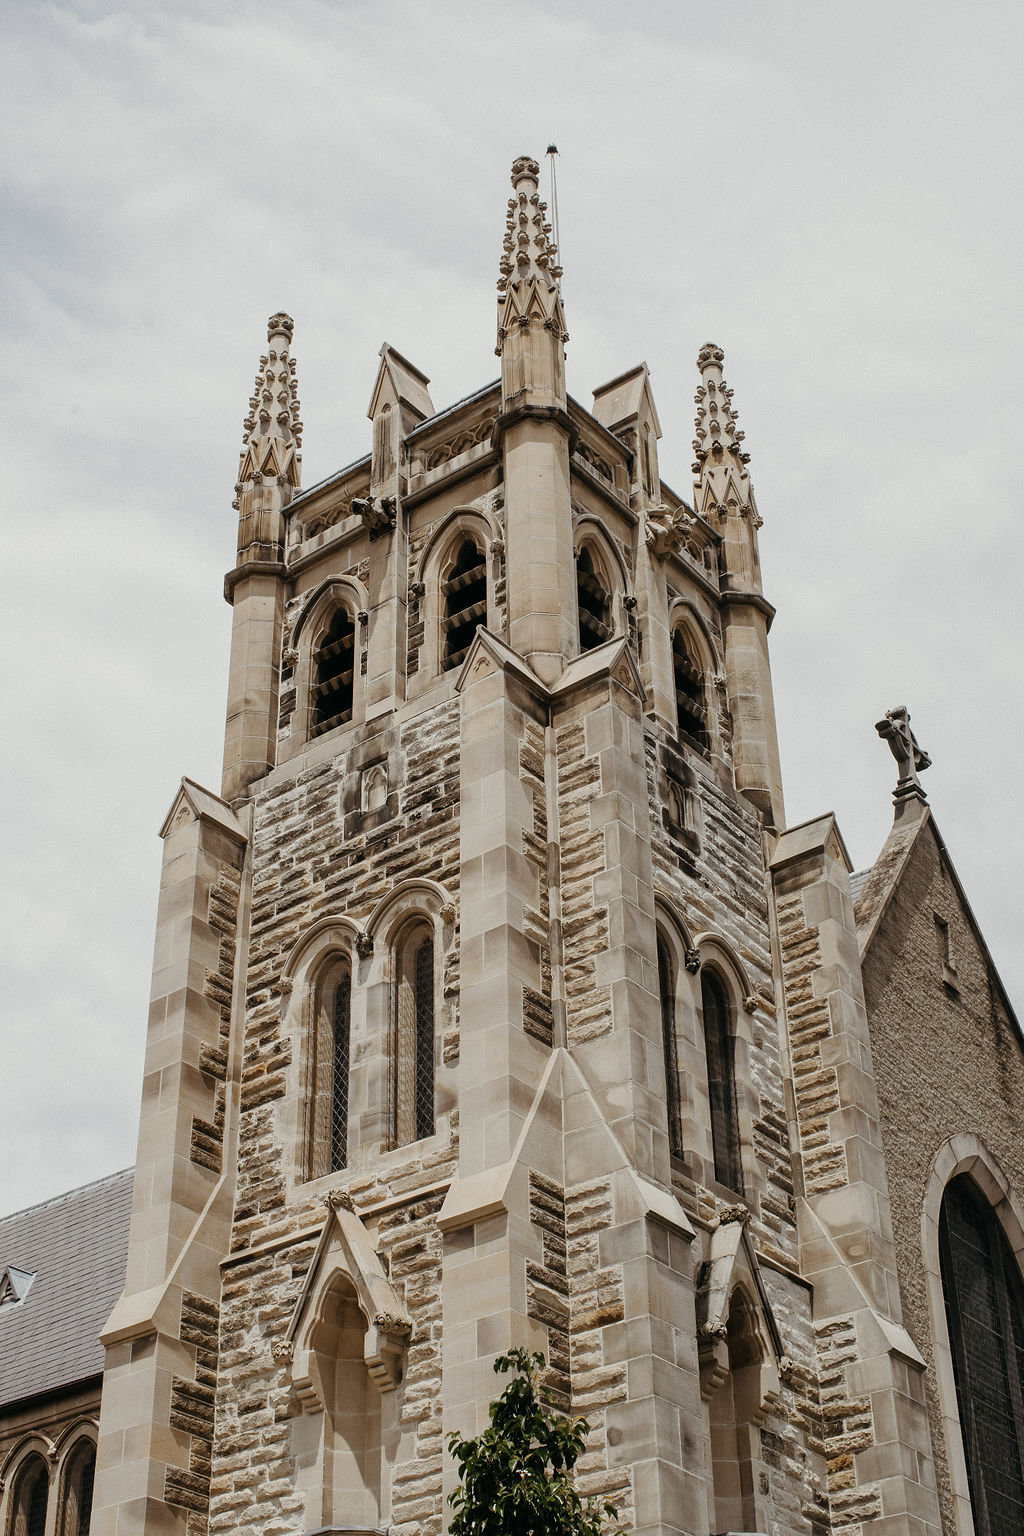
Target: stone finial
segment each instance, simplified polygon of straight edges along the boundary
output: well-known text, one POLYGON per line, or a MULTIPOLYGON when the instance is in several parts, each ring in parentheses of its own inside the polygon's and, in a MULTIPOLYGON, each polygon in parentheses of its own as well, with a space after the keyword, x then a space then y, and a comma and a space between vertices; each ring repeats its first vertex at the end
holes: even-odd
POLYGON ((235 506, 239 507, 239 498, 246 487, 277 482, 290 493, 300 485, 301 446, 302 430, 295 362, 288 353, 295 326, 291 316, 277 311, 268 321, 267 353, 261 356, 247 415, 243 424, 243 438, 235 506))
POLYGON ((539 197, 539 167, 537 162, 528 156, 519 156, 513 164, 511 178, 515 195, 508 200, 505 238, 500 266, 499 293, 503 298, 509 282, 540 276, 557 283, 563 269, 557 264, 557 248, 551 239, 552 225, 546 220, 547 206, 539 197))
MULTIPOLYGON (((559 284, 562 273, 545 202, 541 200, 538 188, 539 168, 536 160, 522 155, 512 165, 513 196, 508 200, 503 252, 499 266, 497 355, 504 356, 509 337, 528 332, 535 323, 549 332, 558 361, 553 375, 561 375, 562 346, 569 339, 565 330, 559 284)), ((526 376, 531 372, 525 368, 522 380, 517 380, 515 390, 535 391, 543 381, 526 376)), ((546 384, 558 394, 564 393, 564 379, 553 377, 546 384)))
POLYGON ((694 449, 695 508, 704 517, 710 519, 739 514, 750 518, 756 528, 761 526, 746 465, 750 456, 741 446, 745 435, 737 426, 738 418, 732 404, 733 391, 725 384, 722 367, 724 356, 722 349, 713 343, 705 343, 696 360, 703 379, 695 394, 696 412, 694 449))
POLYGON ((893 796, 898 815, 906 801, 926 802, 927 798, 917 776, 931 765, 931 758, 920 747, 910 726, 910 715, 906 706, 899 706, 887 712, 884 718, 876 723, 875 728, 880 737, 888 743, 898 768, 898 782, 893 796))

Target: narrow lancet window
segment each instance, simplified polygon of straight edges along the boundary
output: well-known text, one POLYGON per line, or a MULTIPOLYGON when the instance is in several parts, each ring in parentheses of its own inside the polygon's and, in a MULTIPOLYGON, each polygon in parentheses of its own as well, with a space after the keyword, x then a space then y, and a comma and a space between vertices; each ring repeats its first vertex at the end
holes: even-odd
POLYGON ((663 939, 659 936, 657 946, 664 1058, 666 1078, 666 1104, 670 1150, 672 1154, 681 1157, 683 1153, 683 1146, 676 1022, 675 979, 671 958, 663 939))
POLYGON ((310 1123, 309 1177, 314 1178, 348 1167, 351 1016, 352 982, 347 962, 338 961, 324 974, 317 989, 313 1039, 312 1086, 313 1091, 310 1123))
POLYGON ((702 1007, 707 1067, 715 1179, 721 1184, 738 1193, 743 1192, 734 1064, 734 1038, 731 1026, 731 1007, 723 985, 712 972, 704 970, 701 979, 702 1007))
POLYGON ((419 1140, 433 1134, 435 1125, 434 1060, 434 947, 432 939, 428 937, 420 942, 415 953, 416 1033, 416 1135, 419 1140))
POLYGON ((599 576, 590 549, 584 545, 577 555, 577 593, 579 640, 581 653, 595 648, 611 638, 614 632, 611 625, 611 595, 599 576))
POLYGON ((45 1536, 49 1489, 49 1473, 45 1462, 38 1456, 33 1456, 23 1468, 17 1483, 13 1503, 14 1516, 11 1528, 14 1536, 45 1536))
POLYGON ((432 1135, 435 1128, 435 1017, 434 942, 430 930, 418 923, 404 935, 397 951, 397 1004, 395 1058, 395 1137, 398 1145, 432 1135))
POLYGON ((61 1536, 89 1536, 92 1508, 96 1453, 93 1444, 87 1444, 77 1451, 69 1464, 65 1476, 62 1517, 60 1526, 61 1536))
POLYGON ((443 671, 459 665, 465 657, 477 628, 486 621, 487 605, 486 565, 484 555, 472 539, 466 538, 461 544, 449 576, 443 584, 444 611, 443 622, 443 671))
POLYGON ((352 719, 355 642, 355 630, 351 615, 343 608, 338 608, 314 657, 314 671, 311 735, 317 736, 352 719))
POLYGON ((350 1060, 351 977, 346 970, 339 979, 334 992, 331 1103, 331 1147, 330 1168, 332 1172, 344 1169, 347 1165, 350 1060))
POLYGON ((939 1228, 940 1266, 960 1420, 976 1536, 1017 1536, 1024 1528, 1024 1281, 995 1214, 967 1175, 952 1180, 943 1198, 939 1228))
POLYGON ((703 678, 693 659, 682 631, 677 628, 672 635, 672 653, 678 729, 680 734, 692 741, 703 750, 708 747, 707 718, 703 678))

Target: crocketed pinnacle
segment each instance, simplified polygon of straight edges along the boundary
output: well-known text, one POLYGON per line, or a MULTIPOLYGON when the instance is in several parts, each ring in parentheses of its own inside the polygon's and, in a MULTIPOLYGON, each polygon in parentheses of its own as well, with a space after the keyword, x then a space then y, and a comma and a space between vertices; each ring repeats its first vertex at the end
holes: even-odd
MULTIPOLYGON (((511 177, 514 194, 509 200, 498 287, 498 333, 496 353, 503 357, 509 335, 528 331, 535 325, 544 326, 559 354, 558 374, 561 370, 561 347, 569 339, 565 331, 559 282, 562 272, 557 260, 557 250, 551 238, 552 227, 546 220, 547 205, 541 200, 538 190, 539 166, 531 157, 521 156, 513 164, 511 177)), ((523 377, 518 387, 535 388, 540 386, 540 379, 523 377)))
POLYGON ((294 327, 291 317, 280 312, 270 317, 268 324, 268 350, 261 357, 247 416, 243 424, 243 440, 236 492, 240 494, 245 486, 265 481, 282 481, 291 491, 300 485, 302 423, 300 417, 295 361, 288 355, 294 327))
POLYGON ((750 478, 746 466, 751 456, 741 448, 745 434, 737 427, 737 415, 732 406, 733 391, 725 385, 722 369, 724 351, 713 343, 705 343, 696 360, 703 379, 694 397, 697 407, 694 442, 695 508, 703 517, 722 516, 736 512, 752 514, 759 526, 750 478))
POLYGON ((557 249, 551 239, 552 227, 546 220, 547 204, 540 199, 538 189, 539 167, 537 161, 521 155, 513 164, 511 178, 515 195, 508 200, 506 228, 498 285, 500 299, 505 297, 509 283, 531 278, 541 278, 556 285, 563 271, 557 262, 557 249))

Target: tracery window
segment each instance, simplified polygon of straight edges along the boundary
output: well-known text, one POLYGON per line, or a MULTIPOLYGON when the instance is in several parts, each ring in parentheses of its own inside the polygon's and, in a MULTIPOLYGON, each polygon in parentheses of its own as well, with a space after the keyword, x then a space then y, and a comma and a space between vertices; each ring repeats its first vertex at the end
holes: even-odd
POLYGON ((939 1225, 940 1269, 976 1536, 1018 1536, 1024 1528, 1024 1281, 997 1218, 968 1175, 953 1178, 943 1197, 939 1225))
POLYGON ((345 607, 338 607, 328 628, 314 654, 313 662, 312 709, 310 735, 315 737, 352 719, 355 645, 355 627, 351 616, 345 607))
POLYGON ((310 1141, 309 1176, 313 1178, 344 1169, 348 1163, 351 1015, 351 972, 346 961, 338 961, 324 973, 314 993, 312 1081, 313 1091, 310 1141))
POLYGON ((425 923, 414 923, 401 937, 396 953, 395 1094, 394 1117, 396 1144, 400 1145, 432 1135, 435 1128, 435 994, 433 933, 425 923))
POLYGON ((60 1526, 61 1536, 88 1536, 91 1521, 96 1455, 94 1444, 87 1442, 75 1451, 68 1463, 64 1474, 62 1508, 60 1526))
POLYGON ((666 1104, 670 1150, 673 1155, 683 1157, 682 1115, 680 1095, 675 986, 675 971, 668 948, 663 938, 658 935, 657 946, 664 1060, 666 1077, 666 1104))
POLYGON ((34 1455, 23 1465, 16 1485, 13 1502, 13 1521, 11 1527, 11 1536, 44 1536, 46 1526, 49 1491, 49 1473, 46 1463, 41 1456, 34 1455))
POLYGON ((442 670, 448 670, 460 664, 465 657, 477 628, 486 620, 487 606, 486 564, 484 554, 472 538, 466 536, 460 545, 453 566, 442 588, 444 603, 442 625, 443 629, 442 670))
POLYGON ((737 1193, 743 1193, 743 1186, 735 1075, 735 1044, 732 1026, 732 1009, 725 987, 713 971, 703 968, 701 975, 701 994, 710 1108, 712 1145, 715 1179, 737 1193))
POLYGON ((708 746, 707 715, 704 682, 701 671, 694 658, 682 628, 677 627, 672 634, 672 656, 678 728, 680 734, 690 739, 704 751, 708 746))
POLYGON ((611 623, 611 595, 596 565, 590 547, 584 544, 578 552, 576 565, 577 575, 577 600, 579 641, 581 653, 595 648, 611 638, 614 632, 611 623))

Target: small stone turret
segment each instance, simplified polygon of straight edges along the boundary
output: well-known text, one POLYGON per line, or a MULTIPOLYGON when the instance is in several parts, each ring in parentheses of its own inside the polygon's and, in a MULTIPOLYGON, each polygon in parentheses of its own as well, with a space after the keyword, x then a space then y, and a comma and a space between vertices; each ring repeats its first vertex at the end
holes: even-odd
POLYGON ((711 342, 701 348, 697 361, 702 380, 696 394, 694 509, 722 535, 721 574, 728 697, 732 717, 734 768, 737 788, 759 809, 768 827, 780 832, 784 824, 781 772, 767 640, 774 609, 763 597, 757 535, 761 523, 747 466, 750 455, 742 447, 744 439, 723 374, 724 351, 711 342))
POLYGON ((301 425, 294 360, 289 356, 294 321, 279 311, 268 320, 268 350, 261 358, 244 430, 235 506, 239 515, 236 565, 225 579, 225 596, 234 608, 222 790, 225 800, 236 800, 273 765, 278 701, 279 667, 285 567, 283 561, 285 511, 300 483, 301 425))

